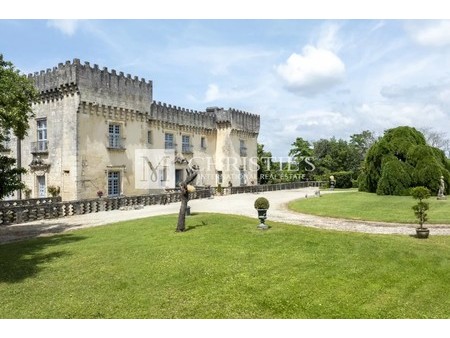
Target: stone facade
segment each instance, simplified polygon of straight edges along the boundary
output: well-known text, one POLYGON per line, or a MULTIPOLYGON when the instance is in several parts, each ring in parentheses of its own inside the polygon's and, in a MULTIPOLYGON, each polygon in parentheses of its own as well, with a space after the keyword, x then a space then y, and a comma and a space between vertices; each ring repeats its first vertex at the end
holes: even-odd
MULTIPOLYGON (((200 171, 195 185, 204 186, 221 184, 226 187, 230 181, 233 186, 248 185, 257 183, 257 139, 260 123, 260 116, 236 110, 211 107, 202 112, 194 111, 153 101, 152 82, 104 68, 100 69, 97 65, 92 66, 87 62, 82 65, 78 59, 74 59, 51 69, 28 75, 34 82, 41 94, 39 101, 32 106, 35 116, 31 119, 27 137, 20 142, 22 166, 29 171, 22 177, 34 198, 48 196, 47 188, 51 186, 60 187, 62 200, 76 200, 96 197, 99 190, 106 196, 136 195, 153 193, 157 190, 175 188, 178 181, 184 178, 186 165, 197 164, 200 171), (171 164, 164 160, 164 172, 155 159, 148 160, 141 174, 138 153, 157 151, 162 152, 171 152, 171 164), (140 184, 153 174, 157 177, 157 184, 140 184)), ((10 142, 11 155, 17 158, 17 139, 10 142)))

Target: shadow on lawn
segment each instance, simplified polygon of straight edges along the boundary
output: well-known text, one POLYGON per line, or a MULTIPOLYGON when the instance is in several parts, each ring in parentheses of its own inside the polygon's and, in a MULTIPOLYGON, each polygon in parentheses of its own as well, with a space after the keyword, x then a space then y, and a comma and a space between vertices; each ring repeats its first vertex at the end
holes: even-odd
POLYGON ((207 224, 207 222, 203 221, 201 221, 201 224, 197 224, 192 226, 192 225, 187 226, 185 231, 188 231, 193 230, 199 227, 206 226, 207 224))
POLYGON ((70 234, 58 235, 48 237, 43 237, 30 240, 0 245, 0 283, 17 283, 27 278, 32 277, 39 273, 44 267, 42 265, 50 261, 71 254, 65 250, 59 251, 55 251, 43 253, 41 251, 50 247, 71 243, 86 239, 87 237, 70 234))

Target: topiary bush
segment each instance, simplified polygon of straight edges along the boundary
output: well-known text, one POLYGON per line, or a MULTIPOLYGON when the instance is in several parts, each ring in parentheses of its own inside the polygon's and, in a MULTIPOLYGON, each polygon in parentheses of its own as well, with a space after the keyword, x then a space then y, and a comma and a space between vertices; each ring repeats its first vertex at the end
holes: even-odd
POLYGON ((60 194, 60 187, 58 186, 49 186, 47 189, 51 196, 54 197, 58 197, 60 194))
POLYGON ((410 189, 411 190, 411 194, 414 199, 418 199, 419 201, 417 204, 412 207, 417 218, 421 229, 422 227, 423 229, 423 224, 428 220, 427 217, 427 211, 429 208, 429 203, 425 202, 423 202, 423 200, 428 198, 431 196, 428 188, 421 186, 410 189))
POLYGON ((262 197, 260 197, 255 200, 254 205, 255 209, 269 209, 270 203, 269 205, 269 201, 266 198, 262 197))

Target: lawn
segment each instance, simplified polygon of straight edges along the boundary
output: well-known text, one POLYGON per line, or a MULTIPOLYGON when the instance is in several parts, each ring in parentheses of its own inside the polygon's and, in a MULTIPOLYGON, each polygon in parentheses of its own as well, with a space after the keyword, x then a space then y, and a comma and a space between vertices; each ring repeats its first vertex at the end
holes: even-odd
MULTIPOLYGON (((406 223, 417 223, 412 208, 413 205, 417 203, 412 197, 406 196, 381 196, 374 194, 362 192, 340 192, 332 194, 324 194, 319 198, 300 199, 289 203, 289 208, 295 211, 307 214, 312 214, 322 216, 361 220, 406 223)), ((450 199, 444 200, 437 200, 435 196, 425 200, 430 203, 429 218, 429 223, 434 224, 450 224, 450 199)))
POLYGON ((444 295, 450 294, 450 236, 433 236, 426 240, 419 240, 410 236, 376 235, 328 231, 272 222, 267 222, 272 228, 266 231, 256 230, 258 220, 238 216, 210 214, 196 214, 187 219, 188 232, 175 233, 176 215, 161 216, 75 231, 50 237, 42 237, 20 242, 0 245, 0 318, 450 318, 450 299, 444 295))

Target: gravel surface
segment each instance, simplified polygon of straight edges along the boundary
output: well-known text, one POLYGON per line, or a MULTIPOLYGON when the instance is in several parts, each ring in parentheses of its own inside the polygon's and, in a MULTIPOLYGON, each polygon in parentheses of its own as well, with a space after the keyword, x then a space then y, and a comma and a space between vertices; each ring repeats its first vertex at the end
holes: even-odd
MULTIPOLYGON (((243 215, 256 218, 256 212, 253 206, 254 201, 258 196, 263 196, 269 199, 270 205, 268 212, 268 221, 277 221, 304 226, 332 230, 358 232, 377 234, 392 234, 415 235, 415 224, 402 224, 346 220, 302 214, 288 210, 287 202, 301 198, 318 198, 314 196, 316 188, 303 188, 301 189, 222 196, 217 196, 213 198, 188 201, 192 212, 207 212, 243 215)), ((72 230, 103 225, 118 222, 160 215, 179 213, 179 203, 173 203, 168 205, 160 205, 146 206, 141 209, 133 210, 117 210, 83 215, 79 215, 56 219, 43 220, 20 224, 0 226, 0 243, 8 242, 40 236, 46 236, 72 230)), ((431 225, 431 235, 450 235, 450 225, 431 225)), ((325 193, 339 193, 337 192, 321 192, 325 193)))

